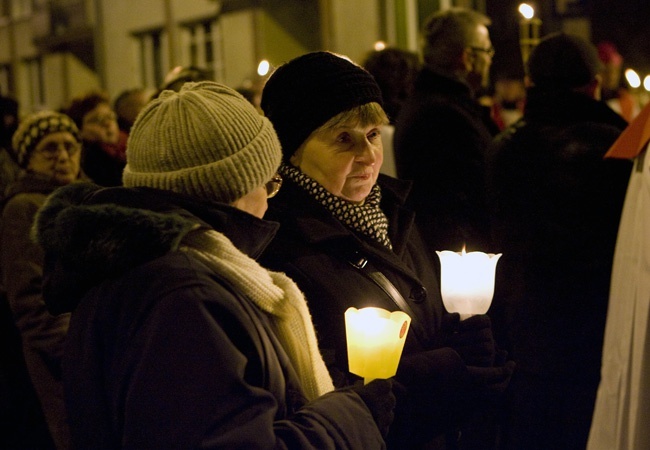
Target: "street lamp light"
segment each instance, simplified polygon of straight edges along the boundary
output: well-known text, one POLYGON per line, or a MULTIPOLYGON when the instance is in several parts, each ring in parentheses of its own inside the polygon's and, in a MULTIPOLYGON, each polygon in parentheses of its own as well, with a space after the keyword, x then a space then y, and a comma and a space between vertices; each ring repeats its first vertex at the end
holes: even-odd
POLYGON ((525 65, 532 50, 539 42, 540 38, 539 34, 542 22, 541 20, 535 17, 535 10, 529 3, 523 3, 519 5, 518 10, 522 17, 520 21, 520 46, 523 63, 525 65))

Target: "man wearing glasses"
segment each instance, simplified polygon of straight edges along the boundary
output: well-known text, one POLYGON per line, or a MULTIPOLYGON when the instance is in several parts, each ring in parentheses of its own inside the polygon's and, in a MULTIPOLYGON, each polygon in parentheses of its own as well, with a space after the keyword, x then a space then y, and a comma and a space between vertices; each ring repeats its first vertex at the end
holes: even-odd
POLYGON ((396 121, 395 148, 398 177, 414 181, 412 196, 418 221, 428 242, 431 251, 440 250, 460 251, 465 244, 468 250, 486 251, 490 249, 483 180, 485 151, 498 128, 489 116, 489 112, 477 102, 476 95, 488 85, 490 68, 494 52, 488 30, 491 20, 479 12, 462 8, 453 8, 434 13, 426 21, 422 31, 422 51, 424 66, 416 81, 414 94, 405 103, 396 121))

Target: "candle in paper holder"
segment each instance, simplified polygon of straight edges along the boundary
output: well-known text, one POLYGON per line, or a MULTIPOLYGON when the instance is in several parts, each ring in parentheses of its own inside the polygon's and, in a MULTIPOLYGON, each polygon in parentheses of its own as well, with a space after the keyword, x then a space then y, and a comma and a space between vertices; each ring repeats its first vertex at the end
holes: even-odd
POLYGON ((395 376, 409 327, 411 319, 407 314, 401 311, 390 312, 381 308, 371 307, 357 309, 351 306, 345 313, 346 333, 349 371, 363 378, 366 384, 375 379, 385 379, 395 376))
POLYGON ((496 265, 502 254, 489 254, 481 252, 467 252, 463 248, 462 252, 444 251, 437 251, 441 264, 441 292, 444 306, 449 313, 456 312, 460 314, 462 320, 477 314, 485 314, 489 308, 494 294, 495 277, 496 265))

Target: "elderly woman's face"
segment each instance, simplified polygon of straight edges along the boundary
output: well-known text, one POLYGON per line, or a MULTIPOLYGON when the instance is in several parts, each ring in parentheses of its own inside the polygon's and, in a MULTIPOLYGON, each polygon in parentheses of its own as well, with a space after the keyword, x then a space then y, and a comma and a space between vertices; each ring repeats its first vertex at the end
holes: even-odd
POLYGON ((95 108, 84 115, 80 132, 83 139, 92 142, 99 142, 111 144, 116 144, 119 139, 119 128, 117 122, 117 116, 109 104, 103 103, 99 103, 95 108))
POLYGON ((362 203, 368 195, 376 182, 383 159, 383 150, 380 130, 381 124, 365 125, 346 123, 331 129, 322 128, 311 134, 291 158, 290 162, 304 173, 318 182, 333 195, 348 201, 356 203, 362 203))
POLYGON ((50 178, 56 183, 63 185, 68 184, 77 179, 80 171, 80 165, 81 145, 71 133, 64 131, 51 133, 42 138, 35 148, 31 155, 27 166, 27 170, 50 178))

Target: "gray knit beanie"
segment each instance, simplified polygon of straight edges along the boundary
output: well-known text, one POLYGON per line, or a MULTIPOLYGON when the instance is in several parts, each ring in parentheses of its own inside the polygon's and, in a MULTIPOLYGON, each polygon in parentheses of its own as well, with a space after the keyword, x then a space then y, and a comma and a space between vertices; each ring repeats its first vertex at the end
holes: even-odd
POLYGON ((47 135, 58 132, 68 132, 79 142, 81 142, 79 131, 73 120, 67 115, 54 111, 40 111, 31 114, 22 119, 12 138, 12 148, 16 161, 20 167, 25 168, 28 164, 32 153, 40 141, 47 135))
POLYGON ((149 187, 177 192, 201 198, 228 203, 240 198, 270 180, 275 173, 281 161, 281 151, 280 144, 269 120, 264 117, 242 96, 233 89, 211 81, 185 83, 180 92, 163 91, 159 97, 148 104, 137 117, 130 134, 127 146, 127 164, 123 173, 123 185, 129 187, 149 187))

